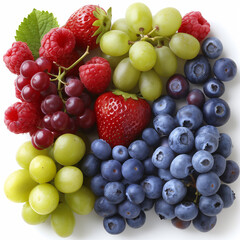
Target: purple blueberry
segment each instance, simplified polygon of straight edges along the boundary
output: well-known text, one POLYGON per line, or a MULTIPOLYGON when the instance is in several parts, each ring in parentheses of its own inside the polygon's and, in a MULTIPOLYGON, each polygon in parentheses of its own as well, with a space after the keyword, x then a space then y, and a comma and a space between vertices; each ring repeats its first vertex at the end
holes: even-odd
POLYGON ((221 155, 222 154, 215 153, 213 154, 214 162, 213 166, 211 170, 211 171, 215 172, 218 176, 221 176, 224 172, 226 168, 226 158, 221 155))
POLYGON ((232 142, 231 138, 228 134, 224 133, 220 133, 219 145, 217 150, 217 154, 218 153, 225 157, 225 158, 229 157, 232 151, 232 142))
POLYGON ((103 178, 101 174, 98 174, 93 177, 92 177, 90 185, 91 189, 96 196, 103 196, 104 194, 104 189, 105 185, 109 182, 107 180, 103 178))
POLYGON ((207 81, 203 86, 203 90, 206 96, 210 98, 216 98, 220 97, 224 94, 225 90, 225 86, 224 83, 215 78, 211 78, 207 80, 207 81))
POLYGON ((155 146, 159 145, 160 141, 160 136, 157 131, 153 128, 145 128, 142 133, 142 139, 150 146, 155 146))

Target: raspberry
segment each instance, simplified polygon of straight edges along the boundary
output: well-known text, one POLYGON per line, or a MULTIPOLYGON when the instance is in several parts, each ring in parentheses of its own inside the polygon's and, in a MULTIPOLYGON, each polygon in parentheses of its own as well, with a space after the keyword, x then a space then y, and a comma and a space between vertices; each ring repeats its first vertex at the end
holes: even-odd
POLYGON ((46 34, 44 36, 41 41, 41 46, 39 50, 39 55, 42 56, 46 57, 51 60, 57 62, 60 57, 61 59, 64 55, 69 54, 72 52, 75 46, 75 38, 73 34, 70 30, 63 28, 53 28, 46 34))
POLYGON ((6 53, 3 57, 3 61, 4 61, 7 67, 12 73, 20 75, 20 67, 22 63, 26 60, 34 60, 34 58, 31 51, 28 46, 25 42, 17 41, 12 44, 12 46, 6 53))
POLYGON ((16 102, 5 111, 4 123, 5 123, 8 129, 12 132, 16 134, 31 132, 36 129, 36 127, 39 121, 39 120, 38 110, 35 104, 24 102, 16 102))
POLYGON ((202 14, 198 11, 192 11, 184 16, 182 19, 182 23, 178 31, 179 32, 187 33, 190 34, 196 38, 200 41, 202 41, 208 34, 210 30, 210 25, 207 21, 207 20, 203 18, 202 14))
POLYGON ((109 62, 105 59, 101 57, 93 57, 92 59, 87 62, 79 68, 79 75, 81 80, 83 84, 89 92, 97 94, 103 93, 106 90, 110 83, 111 79, 111 68, 109 62))

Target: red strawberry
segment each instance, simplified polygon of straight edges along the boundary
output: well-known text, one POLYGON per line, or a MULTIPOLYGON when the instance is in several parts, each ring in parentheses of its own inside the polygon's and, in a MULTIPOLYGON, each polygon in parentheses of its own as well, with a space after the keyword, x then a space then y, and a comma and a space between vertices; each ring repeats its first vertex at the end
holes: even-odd
POLYGON ((92 59, 87 62, 79 68, 79 76, 83 84, 89 92, 96 94, 98 94, 102 93, 106 90, 109 85, 111 81, 111 68, 109 62, 105 59, 101 57, 93 57, 92 59))
POLYGON ((95 103, 95 111, 96 115, 98 132, 99 138, 103 139, 109 143, 113 147, 120 144, 121 145, 127 146, 138 137, 138 136, 144 129, 149 124, 151 117, 151 109, 149 104, 146 100, 139 98, 134 94, 130 94, 126 93, 117 90, 114 92, 108 92, 103 94, 98 97, 95 103))
POLYGON ((111 23, 111 7, 106 13, 104 9, 96 5, 86 5, 81 8, 71 15, 64 27, 72 31, 75 36, 77 44, 80 48, 85 49, 88 45, 92 49, 98 47, 100 39, 103 34, 110 29, 111 23))

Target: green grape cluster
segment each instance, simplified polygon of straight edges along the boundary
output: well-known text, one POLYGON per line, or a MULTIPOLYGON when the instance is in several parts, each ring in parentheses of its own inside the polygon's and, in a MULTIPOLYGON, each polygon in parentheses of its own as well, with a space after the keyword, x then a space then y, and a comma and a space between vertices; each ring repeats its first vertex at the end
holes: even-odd
POLYGON ((15 171, 9 175, 4 184, 4 192, 8 199, 14 202, 20 203, 24 203, 22 210, 22 217, 26 223, 33 225, 39 224, 45 222, 50 216, 52 229, 61 237, 67 237, 71 235, 74 229, 75 223, 75 218, 74 213, 85 215, 90 213, 94 207, 95 197, 91 190, 83 184, 83 174, 76 164, 82 159, 86 151, 86 147, 84 142, 81 137, 73 134, 62 134, 55 142, 53 146, 48 149, 38 150, 32 145, 31 141, 27 141, 20 146, 17 152, 16 157, 17 162, 22 168, 15 171))
POLYGON ((125 18, 120 18, 113 23, 111 29, 102 36, 100 40, 100 47, 104 57, 109 61, 113 71, 113 83, 115 87, 122 91, 131 92, 139 92, 147 100, 152 101, 161 96, 163 85, 163 78, 167 78, 171 76, 176 72, 178 64, 178 58, 186 60, 196 57, 200 50, 200 43, 196 38, 189 34, 177 32, 182 22, 182 17, 180 13, 177 9, 170 7, 162 9, 153 15, 148 7, 143 3, 137 2, 128 7, 125 14, 125 18))

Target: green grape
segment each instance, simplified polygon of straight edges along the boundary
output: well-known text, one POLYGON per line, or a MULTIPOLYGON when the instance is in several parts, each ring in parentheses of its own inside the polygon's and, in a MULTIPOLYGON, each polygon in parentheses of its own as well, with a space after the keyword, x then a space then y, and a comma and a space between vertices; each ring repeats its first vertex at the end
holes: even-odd
POLYGON ((30 193, 29 198, 29 203, 32 209, 36 212, 41 215, 46 215, 54 211, 58 205, 59 201, 59 194, 56 188, 52 185, 48 183, 42 183, 44 184, 40 184, 34 187, 30 193))
POLYGON ((152 24, 153 28, 158 27, 158 30, 155 31, 156 34, 162 36, 170 36, 174 34, 178 30, 180 26, 182 21, 182 17, 180 13, 177 9, 170 7, 166 8, 165 8, 156 13, 157 14, 153 16, 153 22, 152 24))
POLYGON ((64 134, 57 138, 55 142, 53 151, 54 159, 59 163, 62 165, 73 165, 77 163, 82 159, 85 154, 86 150, 86 146, 82 138, 76 135, 67 133, 68 134, 64 134))
POLYGON ((143 72, 142 71, 139 81, 139 88, 142 95, 145 99, 149 101, 153 101, 159 97, 161 96, 162 90, 162 82, 160 78, 157 73, 153 70, 149 70, 151 71, 143 72))
POLYGON ((54 161, 50 157, 42 155, 39 155, 32 159, 32 160, 29 166, 29 171, 30 175, 33 179, 34 180, 39 183, 43 183, 51 181, 55 176, 56 174, 56 165, 54 161))
POLYGON ((30 163, 33 158, 39 155, 48 155, 48 149, 39 150, 34 147, 31 142, 32 141, 28 141, 24 143, 18 148, 16 155, 16 160, 19 165, 23 168, 29 169, 28 168, 30 163))
POLYGON ((125 18, 128 26, 131 31, 138 34, 147 34, 152 28, 152 14, 149 8, 143 3, 137 2, 138 3, 134 3, 129 6, 126 11, 125 18))
POLYGON ((94 206, 95 200, 95 196, 90 189, 83 185, 82 186, 78 191, 77 191, 73 193, 66 193, 65 196, 66 203, 69 205, 72 210, 78 214, 82 215, 86 215, 90 213, 92 210, 94 206))
POLYGON ((26 223, 30 224, 31 225, 35 225, 45 222, 49 216, 48 214, 46 215, 41 215, 35 212, 31 207, 29 203, 30 202, 27 202, 23 205, 22 210, 22 217, 26 223))
POLYGON ((76 191, 80 189, 83 183, 83 175, 80 169, 74 166, 65 166, 58 171, 54 180, 55 187, 61 192, 66 193, 71 193, 76 191))
POLYGON ((155 66, 157 56, 154 48, 150 43, 143 41, 137 41, 139 42, 135 42, 131 47, 129 51, 129 56, 132 66, 137 69, 140 71, 148 71, 153 68, 154 64, 155 66))
POLYGON ((111 28, 111 30, 120 30, 126 33, 127 33, 130 38, 131 41, 135 41, 137 40, 139 36, 138 36, 139 34, 134 33, 129 29, 125 18, 121 18, 117 20, 113 23, 113 24, 111 28))
POLYGON ((155 64, 154 66, 154 70, 161 76, 165 77, 169 77, 173 75, 176 72, 177 68, 177 59, 175 55, 171 50, 170 48, 166 46, 161 46, 163 47, 156 47, 155 50, 157 55, 157 59, 155 64))
POLYGON ((26 169, 19 169, 10 174, 7 178, 4 184, 4 190, 5 194, 10 201, 21 203, 19 202, 24 202, 28 201, 29 195, 31 191, 37 184, 31 177, 28 170, 26 169))
POLYGON ((127 57, 128 55, 129 54, 125 54, 121 56, 111 56, 106 54, 102 52, 101 53, 101 57, 105 58, 109 63, 111 68, 114 69, 116 68, 120 61, 127 57))
POLYGON ((114 71, 113 76, 113 82, 116 88, 123 91, 129 91, 133 89, 137 85, 140 75, 140 71, 133 67, 131 63, 129 58, 125 58, 120 62, 114 71))
POLYGON ((200 50, 200 44, 198 40, 196 38, 189 34, 185 33, 177 33, 173 35, 169 43, 169 46, 170 48, 177 57, 187 60, 192 59, 197 56, 200 50))
POLYGON ((105 33, 104 33, 100 40, 100 45, 101 51, 108 55, 113 56, 121 56, 125 54, 129 51, 130 46, 129 43, 130 39, 127 33, 124 32, 119 30, 111 30, 105 33))
POLYGON ((65 203, 60 203, 56 209, 52 212, 51 217, 51 225, 54 230, 58 235, 62 237, 66 237, 70 236, 73 232, 75 225, 75 218, 73 213, 70 207, 65 203))

